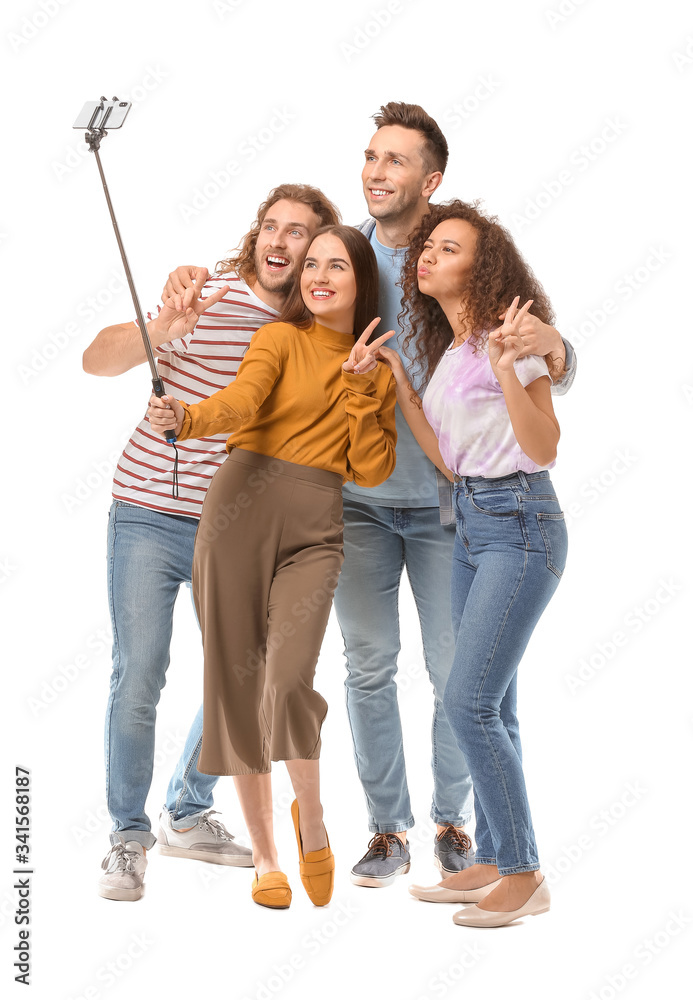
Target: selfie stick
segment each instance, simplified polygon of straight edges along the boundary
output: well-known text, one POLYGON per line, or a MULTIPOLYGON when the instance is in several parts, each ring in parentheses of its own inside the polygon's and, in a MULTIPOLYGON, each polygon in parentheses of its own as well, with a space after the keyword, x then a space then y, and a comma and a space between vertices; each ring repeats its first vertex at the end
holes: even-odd
MULTIPOLYGON (((86 127, 85 140, 96 160, 117 241, 131 294, 152 378, 152 390, 157 397, 163 396, 166 390, 157 369, 151 343, 135 287, 114 211, 99 154, 101 140, 107 136, 107 127, 115 128, 121 125, 130 106, 127 102, 119 102, 116 96, 111 102, 101 96, 100 102, 95 108, 86 126, 78 120, 74 127, 86 127), (113 115, 114 109, 118 109, 119 115, 113 115), (113 123, 109 126, 108 122, 113 116, 113 123)), ((172 429, 165 432, 167 442, 175 447, 176 435, 172 429)))

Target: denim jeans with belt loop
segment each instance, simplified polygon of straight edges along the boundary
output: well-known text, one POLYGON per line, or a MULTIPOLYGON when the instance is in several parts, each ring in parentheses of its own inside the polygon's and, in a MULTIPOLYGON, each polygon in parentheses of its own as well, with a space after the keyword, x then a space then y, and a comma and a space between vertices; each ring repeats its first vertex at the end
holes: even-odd
POLYGON ((522 472, 499 478, 456 476, 454 491, 456 529, 451 592, 453 631, 456 635, 454 660, 443 698, 445 713, 468 764, 473 780, 478 864, 497 865, 501 875, 537 870, 539 862, 522 767, 522 755, 517 714, 517 670, 526 646, 563 573, 567 552, 567 535, 564 517, 547 471, 526 474, 522 472))

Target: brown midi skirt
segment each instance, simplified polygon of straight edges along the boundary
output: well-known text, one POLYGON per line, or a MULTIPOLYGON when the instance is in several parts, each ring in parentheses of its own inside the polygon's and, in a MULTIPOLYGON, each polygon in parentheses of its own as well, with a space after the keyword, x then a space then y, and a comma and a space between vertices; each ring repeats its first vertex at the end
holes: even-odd
POLYGON ((204 650, 204 707, 203 740, 197 768, 203 773, 221 775, 269 772, 272 760, 317 759, 320 753, 320 729, 327 710, 326 701, 313 688, 313 678, 343 558, 341 475, 237 449, 233 449, 214 476, 206 496, 195 540, 192 583, 204 650))

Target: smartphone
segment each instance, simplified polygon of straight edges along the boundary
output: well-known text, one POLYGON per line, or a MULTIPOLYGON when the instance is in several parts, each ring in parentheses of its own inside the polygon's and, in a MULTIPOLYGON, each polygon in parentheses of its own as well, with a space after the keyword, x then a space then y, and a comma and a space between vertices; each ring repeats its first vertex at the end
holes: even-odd
POLYGON ((114 99, 110 101, 102 99, 98 102, 87 102, 84 106, 72 128, 83 130, 103 128, 107 130, 121 127, 133 103, 114 99))

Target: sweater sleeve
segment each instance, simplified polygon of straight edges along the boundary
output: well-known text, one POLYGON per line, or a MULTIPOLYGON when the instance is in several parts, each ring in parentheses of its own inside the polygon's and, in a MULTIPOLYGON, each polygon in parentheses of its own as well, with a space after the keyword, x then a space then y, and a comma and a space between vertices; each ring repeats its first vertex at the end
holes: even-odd
POLYGON ((575 378, 577 363, 577 355, 575 350, 570 342, 562 337, 566 352, 566 362, 565 360, 566 371, 562 378, 558 381, 552 384, 551 391, 554 395, 564 395, 571 387, 575 378))
POLYGON ((179 439, 204 437, 222 433, 231 434, 251 419, 271 392, 281 373, 283 355, 286 343, 278 324, 269 324, 259 329, 253 336, 234 381, 202 402, 195 404, 188 404, 181 401, 185 411, 179 439))
POLYGON ((349 442, 347 448, 347 480, 364 487, 374 487, 385 481, 394 471, 396 459, 395 448, 397 437, 395 419, 396 394, 394 377, 387 367, 380 364, 372 373, 360 374, 342 372, 342 381, 347 391, 346 410, 349 427, 349 442))

